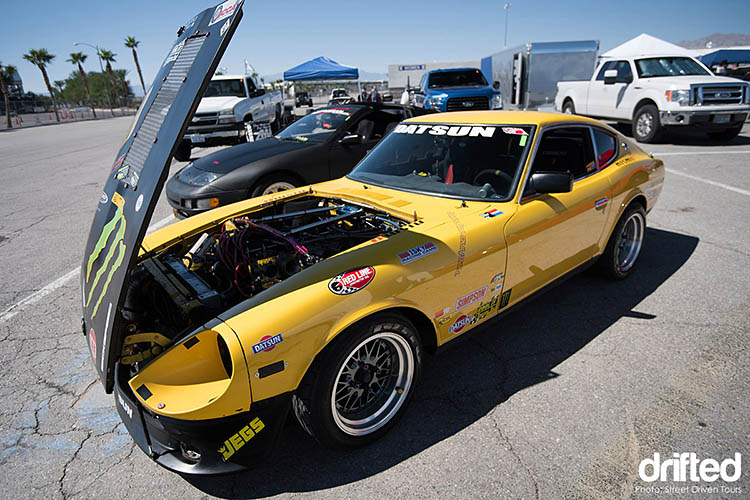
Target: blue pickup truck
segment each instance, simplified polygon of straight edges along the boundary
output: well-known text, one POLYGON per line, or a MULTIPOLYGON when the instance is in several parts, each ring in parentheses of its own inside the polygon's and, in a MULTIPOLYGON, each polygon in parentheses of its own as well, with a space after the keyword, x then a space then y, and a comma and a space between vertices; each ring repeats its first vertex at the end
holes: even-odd
POLYGON ((417 89, 414 94, 414 102, 415 106, 438 111, 458 111, 502 109, 503 105, 502 97, 498 84, 490 86, 480 70, 475 68, 450 68, 430 71, 424 74, 417 89))

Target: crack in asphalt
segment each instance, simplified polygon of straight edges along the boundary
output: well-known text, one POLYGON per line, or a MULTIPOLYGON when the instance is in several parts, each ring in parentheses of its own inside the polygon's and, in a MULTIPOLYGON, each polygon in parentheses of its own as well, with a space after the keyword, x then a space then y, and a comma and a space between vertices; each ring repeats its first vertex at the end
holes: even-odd
POLYGON ((541 489, 538 480, 528 464, 527 465, 516 450, 509 438, 502 432, 498 423, 494 418, 494 414, 497 408, 497 405, 488 415, 495 429, 503 442, 504 442, 511 453, 525 470, 534 485, 535 495, 535 500, 540 500, 541 489))
POLYGON ((92 431, 88 431, 87 436, 79 443, 77 448, 70 459, 64 464, 63 469, 61 476, 58 481, 58 490, 62 496, 63 499, 66 500, 68 497, 65 492, 64 487, 64 480, 69 466, 77 457, 79 453, 85 444, 92 436, 92 431))

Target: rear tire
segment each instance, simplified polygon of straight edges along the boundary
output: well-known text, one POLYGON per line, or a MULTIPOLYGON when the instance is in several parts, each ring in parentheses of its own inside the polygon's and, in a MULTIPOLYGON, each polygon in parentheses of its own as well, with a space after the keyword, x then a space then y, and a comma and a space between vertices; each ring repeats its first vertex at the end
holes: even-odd
POLYGON ((572 101, 571 100, 567 100, 563 105, 562 109, 562 113, 564 114, 568 114, 572 115, 575 114, 575 107, 572 101))
POLYGON ((381 314, 365 320, 342 333, 321 353, 308 371, 293 398, 292 408, 303 429, 324 445, 335 448, 349 448, 364 445, 378 439, 388 431, 404 413, 413 393, 421 372, 422 348, 416 329, 409 321, 397 314, 381 314))
POLYGON ((192 147, 190 141, 182 140, 179 144, 175 152, 174 157, 177 161, 185 162, 190 160, 192 147))
POLYGON ((646 222, 646 212, 640 203, 636 202, 629 205, 618 221, 611 235, 604 252, 599 259, 597 263, 598 268, 606 277, 617 280, 621 280, 627 277, 633 270, 642 249, 645 240, 646 222))
POLYGON ((733 128, 723 130, 719 132, 708 132, 707 134, 711 139, 719 141, 726 142, 730 141, 738 135, 742 129, 742 123, 738 126, 733 128))
POLYGON ((657 108, 651 104, 642 106, 636 110, 632 124, 632 132, 633 136, 638 142, 647 143, 657 142, 660 138, 663 132, 663 128, 660 123, 659 113, 657 108))

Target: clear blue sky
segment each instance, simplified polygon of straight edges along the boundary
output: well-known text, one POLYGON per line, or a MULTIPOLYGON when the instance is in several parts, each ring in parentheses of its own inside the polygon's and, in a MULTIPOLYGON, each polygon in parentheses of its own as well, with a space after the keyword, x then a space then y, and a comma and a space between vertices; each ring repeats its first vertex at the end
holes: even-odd
MULTIPOLYGON (((256 2, 246 0, 243 19, 220 66, 241 74, 245 57, 263 75, 279 73, 311 58, 323 55, 370 72, 387 73, 387 64, 477 59, 502 49, 505 23, 504 0, 479 0, 462 2, 435 0, 429 2, 380 0, 373 2, 300 1, 296 0, 256 2)), ((138 52, 147 88, 175 38, 176 29, 198 12, 220 2, 208 0, 142 0, 89 2, 76 0, 35 2, 3 1, 4 28, 0 31, 0 63, 17 65, 27 90, 46 94, 41 72, 21 57, 32 48, 45 48, 58 57, 47 67, 51 80, 65 79, 74 68, 67 60, 71 52, 82 50, 89 55, 86 71, 99 70, 93 48, 72 46, 77 41, 90 43, 117 52, 116 68, 126 68, 133 89, 139 84, 130 50, 123 46, 124 37, 130 35, 141 41, 138 52)), ((508 46, 527 42, 598 39, 602 50, 607 50, 644 32, 671 42, 695 39, 714 33, 750 33, 750 0, 632 0, 627 2, 594 0, 510 0, 508 46)))

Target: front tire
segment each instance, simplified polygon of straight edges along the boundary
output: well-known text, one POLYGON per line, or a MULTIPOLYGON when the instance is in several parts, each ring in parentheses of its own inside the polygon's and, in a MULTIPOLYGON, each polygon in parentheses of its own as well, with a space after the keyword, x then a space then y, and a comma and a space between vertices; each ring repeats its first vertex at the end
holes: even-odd
POLYGON ((719 132, 707 132, 709 137, 714 140, 725 142, 731 141, 733 139, 739 134, 742 129, 742 123, 738 126, 733 128, 723 130, 719 132))
POLYGON ((271 175, 260 181, 252 191, 252 197, 256 197, 296 188, 300 185, 299 181, 291 179, 287 176, 281 175, 271 175))
POLYGON ((635 202, 627 208, 616 225, 604 251, 597 264, 601 272, 607 277, 617 280, 621 280, 627 277, 633 270, 642 249, 645 238, 646 224, 646 212, 640 203, 635 202))
POLYGON ((636 111, 632 124, 632 132, 633 136, 638 142, 647 143, 657 142, 663 133, 663 129, 660 123, 659 113, 657 108, 652 105, 644 105, 636 111))
POLYGON ((394 314, 383 314, 365 320, 339 335, 314 363, 293 398, 293 410, 303 429, 327 447, 342 448, 361 446, 376 440, 386 433, 404 413, 421 373, 422 347, 414 326, 402 316, 394 314))

